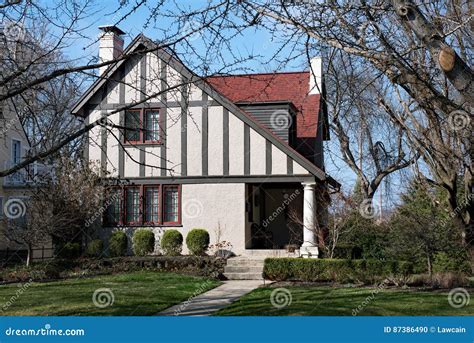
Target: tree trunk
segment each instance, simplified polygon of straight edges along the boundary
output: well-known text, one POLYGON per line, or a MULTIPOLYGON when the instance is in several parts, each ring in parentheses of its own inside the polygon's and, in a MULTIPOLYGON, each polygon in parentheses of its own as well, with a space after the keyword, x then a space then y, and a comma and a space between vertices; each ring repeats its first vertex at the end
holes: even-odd
POLYGON ((32 246, 33 245, 29 244, 27 246, 27 255, 26 266, 28 267, 30 266, 31 258, 32 260, 33 251, 32 246))
POLYGON ((427 253, 427 261, 428 273, 431 279, 432 275, 432 265, 431 254, 429 253, 427 253))

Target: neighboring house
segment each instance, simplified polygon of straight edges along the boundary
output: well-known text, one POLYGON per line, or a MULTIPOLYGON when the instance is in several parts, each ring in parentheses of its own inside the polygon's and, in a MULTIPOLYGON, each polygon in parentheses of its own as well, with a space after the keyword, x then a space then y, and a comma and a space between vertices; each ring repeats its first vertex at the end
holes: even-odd
MULTIPOLYGON (((32 187, 36 186, 37 176, 44 172, 44 166, 37 163, 33 163, 27 167, 19 170, 7 176, 0 179, 0 225, 8 225, 8 220, 21 220, 26 215, 28 198, 32 187)), ((0 169, 5 170, 10 169, 23 160, 30 148, 28 140, 23 127, 10 101, 6 101, 0 105, 0 169)), ((0 257, 17 258, 12 254, 22 254, 18 251, 25 251, 25 247, 3 236, 0 230, 0 257)), ((52 249, 51 242, 38 243, 34 248, 32 259, 44 258, 48 258, 52 256, 52 249)))
POLYGON ((86 158, 90 161, 99 161, 105 177, 127 180, 128 185, 117 189, 114 203, 109 207, 100 231, 106 238, 113 230, 123 230, 130 234, 137 228, 145 227, 153 230, 158 240, 164 229, 175 228, 184 234, 196 227, 208 229, 213 244, 218 240, 231 242, 233 253, 246 255, 259 250, 284 249, 289 244, 303 244, 300 251, 303 256, 318 256, 317 240, 315 226, 324 227, 328 186, 340 186, 324 172, 323 141, 328 139, 326 107, 320 93, 324 91, 320 59, 313 59, 311 69, 316 73, 300 72, 213 77, 202 80, 169 52, 161 49, 144 53, 139 52, 156 48, 155 42, 139 34, 123 52, 122 31, 114 26, 104 26, 100 41, 99 59, 106 61, 124 54, 133 56, 116 62, 101 72, 101 76, 84 94, 72 110, 73 114, 84 116, 89 124, 101 118, 108 125, 97 126, 89 132, 86 158))

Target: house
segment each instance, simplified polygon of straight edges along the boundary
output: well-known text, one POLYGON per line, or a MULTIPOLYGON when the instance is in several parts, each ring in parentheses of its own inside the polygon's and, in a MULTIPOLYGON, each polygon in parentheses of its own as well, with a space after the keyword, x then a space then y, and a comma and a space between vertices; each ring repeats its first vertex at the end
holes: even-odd
MULTIPOLYGON (((12 220, 22 220, 26 213, 28 200, 32 187, 36 187, 39 176, 49 172, 45 165, 35 162, 0 179, 0 226, 8 225, 8 222, 12 220)), ((9 100, 0 104, 0 165, 2 170, 7 170, 13 167, 24 159, 30 149, 30 145, 24 129, 17 115, 12 102, 9 100)), ((20 242, 11 240, 15 238, 3 236, 3 230, 0 230, 0 262, 11 262, 26 258, 26 248, 20 242)), ((53 257, 53 250, 51 241, 39 242, 33 249, 32 259, 45 259, 53 257)))
POLYGON ((88 132, 87 160, 99 163, 104 177, 126 181, 126 186, 118 187, 99 231, 105 240, 113 230, 123 230, 131 235, 136 228, 151 228, 158 239, 165 229, 176 228, 184 235, 195 227, 208 229, 212 242, 225 241, 232 243, 232 251, 238 255, 281 251, 296 243, 302 256, 318 257, 316 226, 323 227, 326 208, 327 188, 339 185, 324 172, 323 141, 329 139, 326 108, 321 94, 324 90, 320 58, 313 59, 310 71, 284 73, 219 76, 202 79, 190 70, 170 51, 157 48, 156 43, 142 35, 137 36, 123 51, 123 32, 115 26, 102 26, 99 55, 101 61, 116 61, 100 70, 100 77, 82 96, 72 110, 73 114, 83 116, 88 124, 101 122, 88 132))

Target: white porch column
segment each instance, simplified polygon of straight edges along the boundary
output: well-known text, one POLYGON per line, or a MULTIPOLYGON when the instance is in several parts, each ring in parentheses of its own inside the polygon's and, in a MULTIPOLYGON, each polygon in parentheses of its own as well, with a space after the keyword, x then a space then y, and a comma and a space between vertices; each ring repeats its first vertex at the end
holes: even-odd
POLYGON ((303 183, 304 189, 304 196, 303 219, 303 244, 300 249, 300 253, 303 257, 308 258, 317 258, 319 254, 318 248, 316 242, 316 209, 315 190, 316 182, 309 182, 307 183, 303 183))

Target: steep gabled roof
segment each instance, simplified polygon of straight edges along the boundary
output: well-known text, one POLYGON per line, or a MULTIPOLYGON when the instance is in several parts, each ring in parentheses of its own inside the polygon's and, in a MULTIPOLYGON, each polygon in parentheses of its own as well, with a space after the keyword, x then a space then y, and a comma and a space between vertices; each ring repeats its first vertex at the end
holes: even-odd
POLYGON ((277 101, 287 101, 292 103, 296 109, 296 133, 298 138, 316 137, 318 133, 318 117, 320 110, 320 103, 321 99, 319 94, 309 94, 309 87, 310 71, 304 71, 302 72, 264 73, 240 75, 218 76, 209 77, 207 81, 216 89, 228 98, 235 103, 244 102, 257 103, 261 103, 277 101))
POLYGON ((259 133, 291 158, 302 166, 318 179, 322 181, 328 181, 332 184, 333 180, 322 170, 316 166, 270 131, 270 130, 261 124, 248 114, 237 106, 234 102, 217 90, 208 82, 203 78, 198 76, 184 65, 178 58, 167 51, 161 48, 154 42, 142 34, 140 34, 131 42, 117 62, 110 65, 104 73, 95 81, 78 101, 71 111, 74 114, 81 114, 83 108, 101 87, 105 86, 107 81, 127 60, 130 55, 152 51, 160 58, 185 77, 189 83, 193 83, 200 88, 241 120, 259 133), (144 50, 138 51, 139 48, 144 50))

